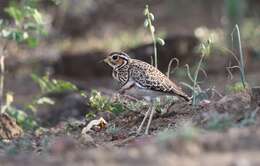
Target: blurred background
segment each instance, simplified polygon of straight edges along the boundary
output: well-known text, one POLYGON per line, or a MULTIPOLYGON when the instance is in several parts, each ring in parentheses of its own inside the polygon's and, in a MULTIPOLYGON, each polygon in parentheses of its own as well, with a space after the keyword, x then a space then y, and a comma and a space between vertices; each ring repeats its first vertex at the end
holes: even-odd
MULTIPOLYGON (((238 80, 236 69, 232 70, 235 78, 231 79, 225 67, 236 65, 235 57, 231 56, 230 51, 237 55, 237 41, 232 39, 232 31, 237 23, 241 29, 242 43, 246 66, 247 80, 252 85, 259 85, 260 38, 259 13, 260 4, 259 0, 198 0, 194 1, 188 0, 150 0, 146 1, 134 0, 129 1, 115 0, 45 0, 37 4, 40 11, 43 15, 44 28, 48 32, 40 41, 39 45, 34 48, 30 48, 10 42, 8 46, 9 55, 6 60, 7 68, 6 88, 16 93, 17 103, 23 103, 30 100, 37 91, 37 87, 31 80, 30 73, 41 75, 48 73, 53 77, 65 79, 73 82, 83 89, 88 90, 95 88, 118 88, 117 84, 111 79, 111 69, 103 63, 97 63, 112 51, 123 51, 128 53, 131 57, 150 62, 150 56, 153 55, 152 40, 151 35, 144 26, 145 17, 143 13, 146 4, 150 5, 150 10, 155 16, 154 24, 156 31, 156 35, 164 39, 166 43, 164 46, 158 46, 158 57, 159 67, 163 72, 167 71, 169 61, 174 57, 179 59, 180 63, 179 67, 170 74, 171 78, 180 81, 188 81, 185 64, 188 64, 192 70, 199 60, 198 48, 201 42, 211 39, 213 44, 212 53, 204 60, 203 67, 209 76, 200 78, 204 81, 202 86, 206 88, 215 87, 221 92, 225 91, 225 84, 229 84, 238 80)), ((18 3, 23 1, 0 0, 0 18, 11 20, 4 9, 12 2, 18 3)))

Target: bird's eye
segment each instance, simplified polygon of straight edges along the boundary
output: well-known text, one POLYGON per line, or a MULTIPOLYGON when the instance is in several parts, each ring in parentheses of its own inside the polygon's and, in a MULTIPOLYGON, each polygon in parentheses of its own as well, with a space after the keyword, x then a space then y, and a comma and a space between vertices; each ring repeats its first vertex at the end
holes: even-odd
POLYGON ((118 58, 118 56, 114 55, 116 56, 112 56, 113 61, 114 60, 117 60, 118 58))

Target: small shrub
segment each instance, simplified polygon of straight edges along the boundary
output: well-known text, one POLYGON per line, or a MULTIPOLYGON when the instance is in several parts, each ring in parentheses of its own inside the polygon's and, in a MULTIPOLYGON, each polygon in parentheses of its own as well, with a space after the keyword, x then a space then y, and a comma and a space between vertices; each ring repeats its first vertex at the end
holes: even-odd
POLYGON ((227 90, 234 93, 244 92, 248 89, 248 85, 246 83, 246 89, 244 86, 242 82, 237 82, 231 85, 227 86, 227 90))
POLYGON ((186 65, 187 69, 187 73, 188 77, 192 83, 192 85, 186 84, 188 83, 183 83, 185 86, 192 90, 192 105, 194 106, 198 104, 198 102, 205 98, 205 92, 202 91, 199 84, 198 77, 200 72, 202 72, 205 76, 206 74, 206 73, 202 67, 202 64, 205 57, 210 55, 212 46, 212 41, 213 40, 209 39, 207 41, 201 44, 199 48, 199 52, 201 53, 200 61, 199 61, 197 66, 193 75, 191 73, 190 69, 188 65, 186 65))
POLYGON ((38 128, 39 127, 37 122, 34 117, 30 116, 24 111, 13 107, 9 107, 6 112, 12 117, 16 119, 17 124, 23 128, 25 130, 34 130, 38 128))
POLYGON ((8 40, 12 40, 18 43, 25 43, 29 46, 31 47, 35 47, 38 45, 39 41, 39 37, 48 33, 45 30, 43 18, 42 14, 39 11, 36 7, 37 5, 37 1, 31 0, 25 0, 24 3, 20 3, 15 1, 12 1, 8 7, 3 10, 10 16, 14 23, 15 24, 8 24, 7 21, 2 21, 4 26, 2 28, 1 33, 0 33, 2 37, 8 39, 8 40))
POLYGON ((40 37, 47 34, 45 30, 44 23, 42 15, 36 7, 38 2, 34 0, 26 0, 22 1, 11 1, 8 7, 7 6, 4 10, 10 18, 9 20, 0 19, 0 36, 4 43, 2 48, 2 52, 0 56, 0 73, 1 71, 0 80, 0 91, 1 109, 1 113, 7 112, 9 115, 13 116, 16 120, 23 128, 28 129, 32 129, 36 127, 37 123, 24 112, 13 107, 11 105, 13 101, 13 96, 7 93, 6 95, 4 91, 5 87, 5 58, 9 55, 7 50, 8 46, 8 42, 13 41, 17 44, 25 44, 30 47, 35 47, 38 45, 40 37), (4 97, 6 97, 6 100, 4 104, 4 97))
POLYGON ((41 77, 38 76, 34 74, 31 75, 31 76, 33 80, 34 81, 38 84, 40 88, 42 93, 44 94, 49 93, 55 93, 67 91, 77 91, 78 89, 75 85, 69 82, 61 80, 54 79, 50 79, 48 75, 41 77))
POLYGON ((118 114, 124 111, 124 107, 121 103, 117 102, 115 102, 111 101, 108 97, 101 95, 101 93, 95 90, 93 90, 92 89, 91 94, 89 101, 91 107, 99 111, 108 111, 113 113, 118 114))

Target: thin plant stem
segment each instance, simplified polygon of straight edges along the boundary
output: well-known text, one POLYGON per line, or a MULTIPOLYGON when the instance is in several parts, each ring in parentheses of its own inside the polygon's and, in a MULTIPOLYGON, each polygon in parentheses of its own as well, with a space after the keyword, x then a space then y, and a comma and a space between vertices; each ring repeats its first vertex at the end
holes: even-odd
POLYGON ((154 32, 150 31, 152 32, 152 36, 154 51, 154 64, 156 68, 158 68, 158 64, 157 51, 156 39, 155 38, 154 32))
POLYGON ((153 25, 152 24, 152 19, 149 11, 149 7, 150 6, 146 5, 146 8, 148 11, 147 17, 148 25, 151 35, 153 42, 154 58, 154 65, 157 69, 158 68, 158 64, 157 51, 157 43, 155 35, 155 29, 153 25))
POLYGON ((202 55, 199 62, 194 75, 193 84, 193 92, 192 105, 194 106, 196 103, 196 97, 197 93, 196 95, 196 90, 198 75, 200 70, 204 55, 202 55))
POLYGON ((3 104, 4 100, 4 85, 5 75, 4 77, 5 71, 5 52, 7 47, 7 43, 5 43, 3 48, 2 50, 2 54, 0 56, 0 73, 1 71, 0 76, 0 94, 1 104, 0 102, 1 113, 4 113, 4 108, 3 110, 4 102, 3 104))
POLYGON ((237 31, 238 40, 239 50, 240 59, 240 63, 241 79, 244 89, 246 87, 245 78, 244 63, 244 58, 242 49, 241 40, 240 31, 238 26, 237 23, 235 27, 237 31))
POLYGON ((176 65, 172 72, 174 72, 179 66, 179 60, 176 58, 172 58, 169 63, 168 66, 167 73, 167 77, 170 78, 172 64, 175 60, 176 64, 176 65))
POLYGON ((5 69, 4 64, 4 59, 5 59, 4 55, 1 55, 0 58, 1 71, 0 80, 0 91, 1 105, 1 113, 3 113, 3 107, 4 103, 3 105, 4 99, 4 93, 3 95, 4 91, 3 93, 4 87, 4 67, 5 69))
POLYGON ((245 71, 244 58, 242 49, 241 38, 239 27, 236 23, 234 30, 232 31, 232 35, 233 37, 233 33, 236 29, 238 40, 239 56, 240 58, 239 59, 240 61, 239 66, 241 81, 243 85, 244 88, 246 88, 246 84, 245 71))

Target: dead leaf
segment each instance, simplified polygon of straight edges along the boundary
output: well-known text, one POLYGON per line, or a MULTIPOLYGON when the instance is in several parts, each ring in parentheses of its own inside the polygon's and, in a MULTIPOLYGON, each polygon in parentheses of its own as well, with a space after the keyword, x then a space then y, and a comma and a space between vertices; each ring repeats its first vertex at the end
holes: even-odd
POLYGON ((101 131, 101 129, 106 128, 107 124, 108 123, 104 120, 105 119, 101 117, 101 118, 97 120, 93 120, 89 122, 87 126, 83 128, 81 133, 84 134, 92 130, 93 127, 98 127, 101 131))

